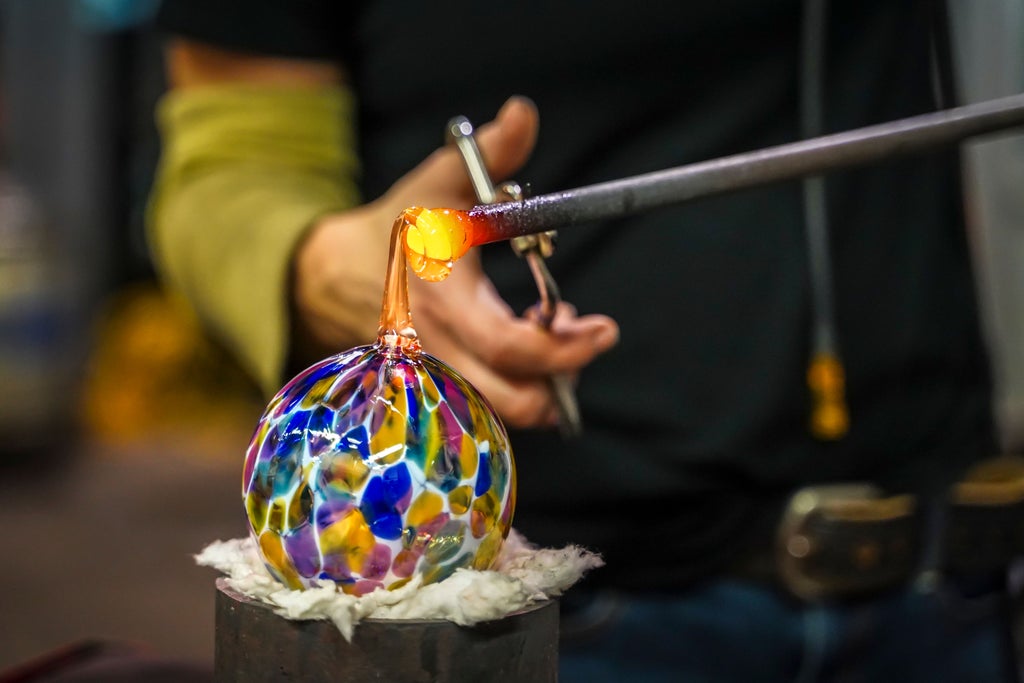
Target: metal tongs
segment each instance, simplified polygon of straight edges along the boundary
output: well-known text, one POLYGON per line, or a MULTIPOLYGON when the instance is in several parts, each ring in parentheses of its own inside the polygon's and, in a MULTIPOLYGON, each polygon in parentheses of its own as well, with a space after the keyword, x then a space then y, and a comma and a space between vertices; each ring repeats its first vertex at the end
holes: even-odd
MULTIPOLYGON (((523 188, 515 181, 506 181, 496 188, 489 175, 474 136, 474 127, 466 117, 458 116, 448 121, 446 137, 448 143, 455 145, 461 155, 478 201, 482 204, 491 204, 510 201, 521 201, 525 198, 523 188)), ((550 330, 561 296, 558 286, 544 260, 553 253, 556 233, 553 229, 535 234, 521 235, 511 239, 510 243, 515 253, 527 262, 538 289, 539 299, 532 312, 537 323, 545 330, 550 330)), ((582 423, 575 393, 571 379, 566 375, 556 374, 549 379, 559 412, 559 428, 563 438, 577 437, 582 431, 582 423)))

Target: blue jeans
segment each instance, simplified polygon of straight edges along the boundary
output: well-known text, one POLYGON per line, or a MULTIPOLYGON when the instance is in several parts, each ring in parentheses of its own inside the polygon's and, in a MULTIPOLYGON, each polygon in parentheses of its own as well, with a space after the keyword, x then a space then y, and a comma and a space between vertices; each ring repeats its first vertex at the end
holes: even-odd
POLYGON ((623 597, 602 592, 581 611, 564 617, 560 655, 560 683, 644 682, 727 683, 811 683, 897 682, 904 683, 1005 683, 1016 680, 1004 594, 989 592, 970 598, 959 588, 946 584, 929 590, 910 587, 878 598, 848 605, 802 604, 760 584, 731 579, 715 581, 681 595, 623 597))

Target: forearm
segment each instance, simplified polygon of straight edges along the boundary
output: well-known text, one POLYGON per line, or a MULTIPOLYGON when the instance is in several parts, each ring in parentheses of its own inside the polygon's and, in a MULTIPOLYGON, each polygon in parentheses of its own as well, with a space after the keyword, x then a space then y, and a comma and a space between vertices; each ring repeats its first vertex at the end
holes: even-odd
POLYGON ((307 231, 322 217, 358 204, 354 181, 356 169, 351 96, 340 86, 294 87, 286 85, 215 84, 171 92, 161 103, 158 115, 164 149, 149 212, 149 237, 157 267, 166 281, 187 298, 208 328, 233 350, 266 391, 277 390, 283 378, 290 347, 291 273, 293 256, 307 231))

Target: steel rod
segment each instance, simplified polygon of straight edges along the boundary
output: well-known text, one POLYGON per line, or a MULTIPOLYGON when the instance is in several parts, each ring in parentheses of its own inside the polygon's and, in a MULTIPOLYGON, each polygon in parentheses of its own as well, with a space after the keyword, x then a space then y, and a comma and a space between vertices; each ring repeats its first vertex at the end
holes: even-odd
POLYGON ((491 241, 499 241, 596 220, 622 217, 655 208, 772 183, 890 159, 956 143, 968 138, 1024 125, 1024 94, 1011 96, 749 152, 534 197, 521 201, 476 206, 469 212, 472 216, 485 218, 492 230, 491 241))

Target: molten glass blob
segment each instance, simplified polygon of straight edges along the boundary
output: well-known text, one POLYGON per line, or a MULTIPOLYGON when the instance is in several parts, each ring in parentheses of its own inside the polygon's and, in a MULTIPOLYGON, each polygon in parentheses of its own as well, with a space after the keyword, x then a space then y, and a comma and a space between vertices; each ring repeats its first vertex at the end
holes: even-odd
POLYGON ((244 461, 243 494, 250 526, 267 567, 275 577, 291 588, 310 587, 317 579, 333 579, 347 594, 362 595, 378 588, 396 589, 418 574, 424 583, 440 581, 461 567, 490 568, 510 528, 515 504, 515 468, 506 432, 488 402, 452 368, 420 350, 407 308, 406 252, 415 247, 446 262, 459 257, 436 244, 404 243, 409 221, 405 214, 396 222, 378 342, 324 359, 298 375, 272 399, 256 430, 244 461))

